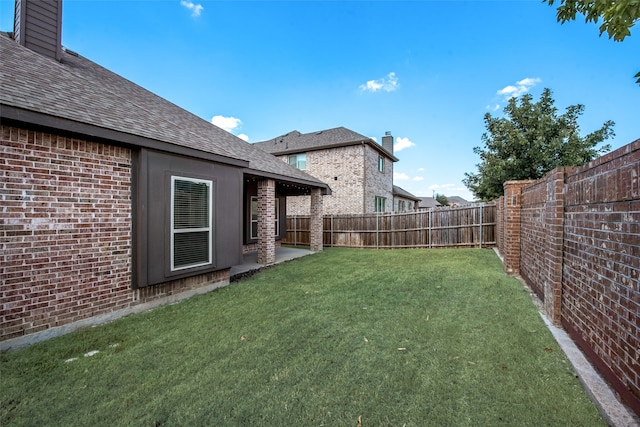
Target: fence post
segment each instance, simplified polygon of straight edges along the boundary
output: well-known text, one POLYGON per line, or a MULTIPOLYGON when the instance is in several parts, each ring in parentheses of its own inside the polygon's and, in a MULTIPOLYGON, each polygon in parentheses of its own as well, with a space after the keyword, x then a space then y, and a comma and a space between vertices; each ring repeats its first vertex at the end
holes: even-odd
POLYGON ((479 248, 482 248, 483 238, 483 210, 484 204, 480 204, 479 220, 480 224, 479 237, 479 248))
POLYGON ((377 213, 376 216, 376 249, 379 249, 379 223, 380 213, 377 213))
POLYGON ((294 246, 297 246, 297 216, 295 215, 293 216, 294 230, 294 246))
POLYGON ((334 215, 332 214, 330 218, 330 241, 332 248, 334 245, 334 241, 333 237, 334 229, 334 215))
POLYGON ((429 209, 428 214, 428 247, 431 248, 432 248, 432 235, 431 237, 432 229, 432 211, 433 210, 429 209))

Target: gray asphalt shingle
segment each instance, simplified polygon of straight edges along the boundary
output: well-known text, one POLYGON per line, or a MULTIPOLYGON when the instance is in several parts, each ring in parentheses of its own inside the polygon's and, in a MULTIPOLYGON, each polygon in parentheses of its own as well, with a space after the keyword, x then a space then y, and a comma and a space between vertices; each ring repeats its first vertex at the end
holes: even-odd
POLYGON ((323 187, 328 187, 312 176, 295 168, 267 153, 145 89, 77 54, 63 51, 61 63, 19 45, 5 33, 0 34, 0 104, 149 139, 231 158, 249 161, 249 172, 259 175, 263 173, 294 182, 323 187))
POLYGON ((388 153, 384 148, 373 139, 343 127, 338 127, 330 129, 303 134, 295 130, 288 133, 266 141, 257 142, 253 144, 265 151, 276 155, 288 153, 292 153, 323 149, 334 147, 361 144, 369 144, 377 150, 384 153, 394 161, 398 160, 392 153, 388 153))

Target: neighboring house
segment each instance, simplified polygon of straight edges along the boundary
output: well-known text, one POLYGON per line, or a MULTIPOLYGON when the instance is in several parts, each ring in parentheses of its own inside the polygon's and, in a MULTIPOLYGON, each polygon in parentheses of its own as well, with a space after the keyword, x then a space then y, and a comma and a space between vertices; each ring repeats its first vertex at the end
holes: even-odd
POLYGON ((393 185, 394 212, 413 212, 417 211, 419 206, 420 198, 415 196, 407 191, 398 186, 393 185))
POLYGON ((61 49, 61 0, 17 0, 14 34, 0 33, 0 130, 2 161, 0 166, 2 207, 0 214, 1 237, 0 272, 2 282, 0 326, 0 350, 20 346, 33 341, 228 284, 230 268, 242 262, 243 247, 257 248, 259 263, 273 263, 277 238, 285 236, 286 196, 307 195, 312 219, 312 250, 322 250, 322 196, 331 192, 327 185, 133 83, 68 50, 61 49))
POLYGON ((454 207, 466 205, 472 203, 459 196, 452 196, 447 198, 449 203, 449 206, 454 207))
POLYGON ((427 210, 433 208, 443 206, 433 197, 419 197, 420 200, 418 205, 418 209, 421 210, 427 210))
MULTIPOLYGON (((388 133, 382 139, 382 145, 372 139, 345 128, 337 128, 302 134, 296 130, 267 141, 254 143, 253 145, 280 158, 286 162, 306 172, 331 186, 332 195, 323 198, 324 215, 337 214, 356 214, 378 212, 392 212, 395 208, 393 189, 393 163, 399 160, 393 155, 393 137, 388 133)), ((289 215, 309 215, 309 202, 307 197, 290 198, 287 203, 289 215)))

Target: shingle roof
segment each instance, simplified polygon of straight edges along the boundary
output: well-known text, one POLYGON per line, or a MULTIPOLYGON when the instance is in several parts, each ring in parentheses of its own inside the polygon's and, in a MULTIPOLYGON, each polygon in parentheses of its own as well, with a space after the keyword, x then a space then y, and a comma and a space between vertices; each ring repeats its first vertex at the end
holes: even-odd
POLYGON ((415 196, 409 192, 400 187, 396 185, 393 185, 393 195, 397 195, 397 196, 416 201, 420 201, 421 199, 420 198, 415 196))
POLYGON ((459 196, 452 196, 447 198, 450 204, 454 203, 457 204, 467 204, 472 203, 459 196))
POLYGON ((420 197, 419 208, 424 209, 441 206, 441 205, 435 198, 431 197, 420 197))
POLYGON ((79 55, 65 51, 60 62, 38 54, 16 43, 5 32, 0 35, 0 117, 6 117, 2 112, 4 106, 15 108, 121 133, 225 157, 249 162, 249 172, 318 187, 329 188, 325 184, 308 174, 295 168, 263 151, 147 90, 79 55))
POLYGON ((276 155, 287 154, 324 149, 343 146, 362 144, 367 144, 389 157, 394 161, 399 160, 392 154, 385 150, 382 146, 372 139, 344 127, 335 128, 303 134, 295 130, 288 133, 266 141, 256 142, 252 144, 267 152, 276 155))

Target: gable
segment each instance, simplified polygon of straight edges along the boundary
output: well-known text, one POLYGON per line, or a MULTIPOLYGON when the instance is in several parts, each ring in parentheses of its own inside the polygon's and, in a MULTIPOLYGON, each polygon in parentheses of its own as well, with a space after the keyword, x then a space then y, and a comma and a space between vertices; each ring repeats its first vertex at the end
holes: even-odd
POLYGON ((321 150, 327 150, 339 147, 358 145, 365 145, 369 146, 394 162, 399 160, 394 155, 385 149, 373 139, 343 127, 336 128, 303 134, 295 130, 286 134, 266 141, 256 142, 252 144, 269 153, 276 155, 292 154, 303 152, 321 150))

